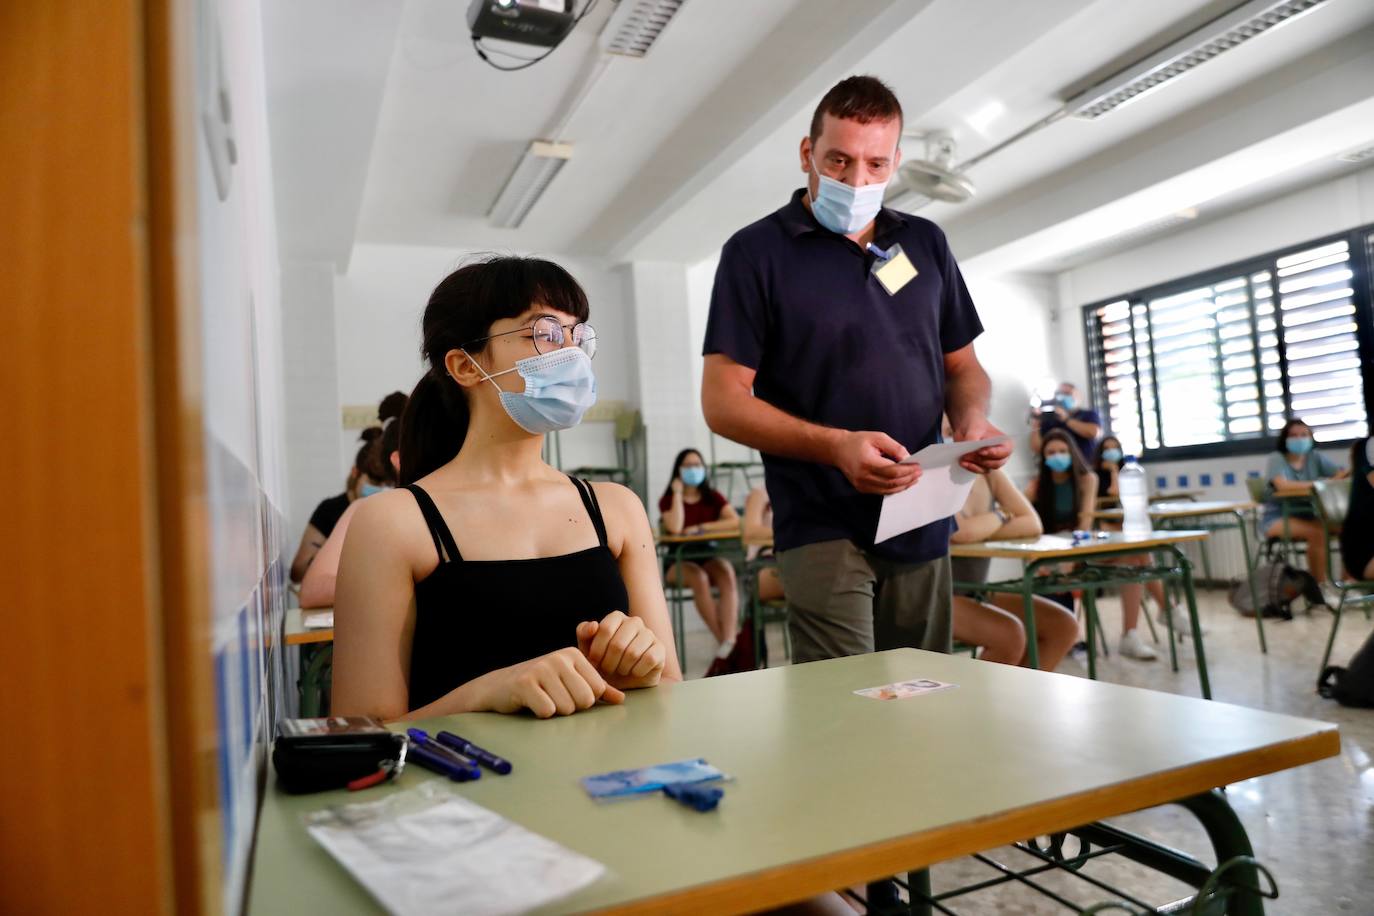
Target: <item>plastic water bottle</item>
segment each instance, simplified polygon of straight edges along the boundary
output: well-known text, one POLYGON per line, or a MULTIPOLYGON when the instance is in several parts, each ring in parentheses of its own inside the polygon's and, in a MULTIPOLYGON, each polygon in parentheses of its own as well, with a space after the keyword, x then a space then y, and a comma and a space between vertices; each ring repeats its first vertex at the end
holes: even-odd
POLYGON ((1119 498, 1123 509, 1123 532, 1128 535, 1150 534, 1152 528, 1148 507, 1148 497, 1145 471, 1133 457, 1127 457, 1118 475, 1119 498))

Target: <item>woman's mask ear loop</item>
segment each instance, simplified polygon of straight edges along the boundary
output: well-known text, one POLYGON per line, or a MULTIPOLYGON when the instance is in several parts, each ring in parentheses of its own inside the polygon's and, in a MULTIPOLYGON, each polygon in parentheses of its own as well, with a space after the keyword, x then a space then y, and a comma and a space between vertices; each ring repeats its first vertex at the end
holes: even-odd
MULTIPOLYGON (((488 374, 473 356, 466 351, 460 348, 460 352, 469 359, 482 375, 484 379, 492 384, 496 387, 499 393, 503 393, 504 389, 494 381, 494 377, 488 374)), ((451 376, 457 382, 456 377, 451 376)))

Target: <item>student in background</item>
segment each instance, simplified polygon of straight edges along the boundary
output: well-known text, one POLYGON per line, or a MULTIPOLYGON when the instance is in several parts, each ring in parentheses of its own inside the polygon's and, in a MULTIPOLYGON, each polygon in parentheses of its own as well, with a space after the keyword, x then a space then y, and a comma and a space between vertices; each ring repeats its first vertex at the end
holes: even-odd
POLYGON ((1033 412, 1030 419, 1031 427, 1031 449, 1038 453, 1044 436, 1053 430, 1064 430, 1072 436, 1074 443, 1086 460, 1095 455, 1095 444, 1102 428, 1100 415, 1095 411, 1079 403, 1078 388, 1072 383, 1064 380, 1058 387, 1052 403, 1045 409, 1033 412))
POLYGON ((541 460, 545 434, 575 426, 596 399, 591 359, 597 345, 585 292, 561 266, 539 259, 493 256, 461 266, 437 285, 424 312, 422 351, 428 365, 400 420, 400 487, 360 502, 344 546, 336 597, 332 711, 337 715, 371 715, 388 721, 477 711, 513 713, 528 709, 538 718, 572 714, 602 701, 620 703, 626 690, 680 679, 651 530, 643 507, 633 492, 614 483, 587 483, 567 476, 541 460))
MULTIPOLYGON (((1061 533, 1076 530, 1090 531, 1093 527, 1093 517, 1098 486, 1097 476, 1087 465, 1069 434, 1063 430, 1051 430, 1041 441, 1039 474, 1028 483, 1026 494, 1040 517, 1047 533, 1061 533)), ((1140 639, 1137 629, 1140 609, 1140 586, 1123 588, 1123 609, 1122 630, 1119 651, 1125 657, 1147 661, 1157 659, 1156 651, 1140 639), (1127 591, 1134 588, 1134 602, 1127 600, 1127 591)))
MULTIPOLYGON (((761 546, 758 542, 773 539, 773 514, 771 501, 765 486, 752 489, 746 500, 743 529, 743 535, 746 542, 755 542, 746 549, 746 559, 752 561, 761 555, 772 555, 774 548, 761 546)), ((781 600, 785 597, 781 579, 776 566, 766 566, 758 571, 757 580, 758 599, 762 602, 781 600)))
MULTIPOLYGON (((1094 469, 1098 479, 1098 498, 1109 497, 1119 502, 1119 473, 1125 458, 1120 440, 1113 436, 1107 436, 1101 441, 1094 469)), ((1154 579, 1147 582, 1144 587, 1154 599, 1158 608, 1156 619, 1161 623, 1166 623, 1167 616, 1172 615, 1174 630, 1178 633, 1190 633, 1191 624, 1188 615, 1181 607, 1169 604, 1161 580, 1154 579)), ((1129 603, 1138 606, 1142 598, 1140 585, 1121 586, 1122 605, 1129 603)), ((1150 562, 1146 556, 1122 558, 1119 563, 1128 565, 1145 566, 1150 562)), ((1121 530, 1121 522, 1102 521, 1099 526, 1106 530, 1121 530)))
POLYGON ((340 559, 350 523, 361 500, 394 488, 397 483, 399 464, 400 415, 408 398, 401 393, 398 401, 393 394, 383 401, 384 424, 380 436, 370 438, 367 456, 360 456, 362 465, 368 470, 362 475, 357 499, 349 505, 311 563, 302 581, 299 599, 302 609, 332 607, 340 559))
MULTIPOLYGON (((956 529, 950 540, 955 544, 1041 536, 1043 528, 1034 508, 1001 468, 975 478, 967 501, 956 516, 956 529)), ((956 641, 980 647, 982 660, 1025 666, 1029 665, 1024 617, 1024 599, 1020 595, 993 593, 984 600, 956 593, 953 608, 953 631, 956 641)), ((1077 639, 1078 624, 1072 611, 1044 596, 1033 597, 1039 668, 1053 671, 1077 639)), ((990 559, 951 557, 952 578, 957 582, 987 582, 990 559)))
MULTIPOLYGON (((1294 418, 1287 421, 1279 433, 1276 443, 1276 453, 1269 456, 1265 472, 1267 500, 1263 505, 1261 527, 1266 538, 1285 537, 1283 509, 1277 497, 1312 494, 1312 482, 1321 479, 1342 479, 1349 473, 1315 450, 1312 430, 1300 419, 1294 418)), ((1308 569, 1322 588, 1328 604, 1333 606, 1338 599, 1326 580, 1326 532, 1310 506, 1302 502, 1288 506, 1288 536, 1306 543, 1308 569)))
POLYGON ((1119 499, 1119 473, 1125 457, 1120 440, 1116 436, 1108 435, 1102 439, 1097 450, 1094 468, 1098 482, 1097 495, 1099 499, 1119 499))
MULTIPOLYGON (((703 458, 696 449, 681 450, 675 459, 670 482, 659 502, 663 532, 670 535, 689 535, 739 531, 740 521, 738 514, 725 497, 710 485, 703 458)), ((668 563, 665 572, 665 583, 675 586, 679 581, 692 591, 696 608, 717 642, 717 660, 727 659, 734 647, 738 631, 739 593, 734 567, 725 560, 717 557, 698 562, 668 563), (719 595, 719 601, 711 594, 713 586, 719 595)))
MULTIPOLYGON (((312 513, 292 562, 290 573, 291 581, 299 583, 303 580, 307 570, 351 503, 358 498, 360 488, 374 492, 379 480, 372 472, 377 471, 375 441, 382 435, 383 425, 376 425, 363 430, 360 436, 363 442, 356 455, 354 465, 347 477, 345 491, 322 501, 312 513)), ((407 397, 401 392, 394 392, 382 401, 379 410, 379 420, 384 424, 390 417, 399 417, 407 397)))
POLYGON ((1350 466, 1352 470, 1352 481, 1349 507, 1340 537, 1342 560, 1348 575, 1355 580, 1374 581, 1374 437, 1367 437, 1354 443, 1351 451, 1350 466))

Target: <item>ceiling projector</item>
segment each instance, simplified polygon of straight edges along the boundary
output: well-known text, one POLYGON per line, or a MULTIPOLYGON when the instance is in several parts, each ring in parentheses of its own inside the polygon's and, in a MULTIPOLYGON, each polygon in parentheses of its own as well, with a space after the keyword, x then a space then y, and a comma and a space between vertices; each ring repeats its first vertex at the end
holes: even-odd
POLYGON ((467 21, 475 39, 495 39, 551 48, 557 45, 568 33, 576 22, 572 7, 574 0, 473 0, 468 10, 467 21))

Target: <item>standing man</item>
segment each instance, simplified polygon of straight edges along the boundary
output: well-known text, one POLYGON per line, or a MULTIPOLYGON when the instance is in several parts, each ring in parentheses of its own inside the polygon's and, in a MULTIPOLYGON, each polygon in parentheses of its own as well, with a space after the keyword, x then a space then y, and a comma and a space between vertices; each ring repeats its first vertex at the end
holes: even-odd
MULTIPOLYGON (((942 412, 947 412, 957 441, 999 436, 987 417, 990 383, 971 346, 982 327, 943 232, 928 220, 881 207, 885 187, 900 162, 901 108, 893 92, 876 77, 856 76, 841 81, 824 96, 800 145, 799 166, 807 181, 784 207, 734 234, 723 247, 714 285, 706 335, 702 398, 706 420, 713 431, 762 451, 796 663, 911 645, 943 652, 951 649, 951 582, 948 557, 949 519, 934 523, 876 545, 874 541, 882 496, 907 490, 922 474, 918 465, 898 463, 913 451, 938 440, 942 412)), ((1012 450, 1006 443, 966 455, 963 465, 981 472, 1003 465, 1012 450)))
POLYGON ((1091 464, 1095 458, 1096 442, 1101 434, 1101 418, 1095 410, 1079 406, 1077 388, 1072 382, 1064 381, 1059 384, 1052 403, 1042 406, 1038 412, 1033 409, 1030 419, 1031 429, 1031 451, 1038 456, 1043 436, 1054 429, 1065 429, 1074 440, 1085 460, 1091 464))

